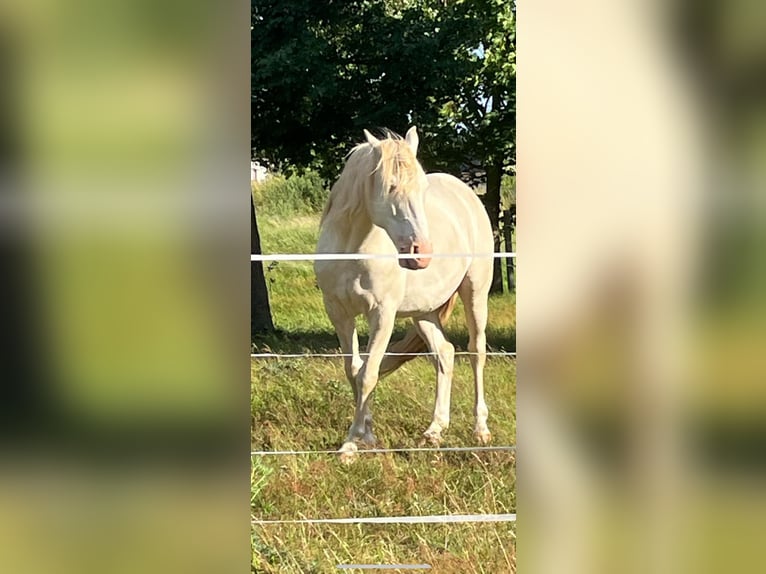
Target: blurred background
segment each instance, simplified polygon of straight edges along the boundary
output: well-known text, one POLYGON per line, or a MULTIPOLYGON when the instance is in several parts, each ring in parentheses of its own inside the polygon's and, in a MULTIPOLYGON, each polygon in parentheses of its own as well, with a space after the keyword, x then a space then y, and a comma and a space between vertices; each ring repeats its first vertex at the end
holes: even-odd
POLYGON ((752 2, 565 2, 518 2, 518 285, 517 299, 519 503, 519 570, 537 572, 752 572, 763 570, 761 544, 766 505, 766 397, 764 248, 766 120, 764 5, 752 2))
MULTIPOLYGON (((766 122, 764 6, 752 1, 675 2, 523 0, 516 4, 518 44, 516 195, 519 214, 517 287, 519 568, 531 572, 760 572, 760 546, 766 520, 765 464, 764 248, 766 122)), ((0 470, 0 570, 27 572, 240 571, 249 564, 247 493, 248 380, 247 227, 248 8, 242 3, 218 5, 179 1, 122 3, 37 0, 0 6, 0 247, 2 463, 0 470)))
POLYGON ((193 1, 106 3, 89 0, 42 1, 0 4, 0 258, 1 390, 0 569, 5 572, 218 572, 248 568, 248 290, 248 6, 244 2, 216 5, 193 1))

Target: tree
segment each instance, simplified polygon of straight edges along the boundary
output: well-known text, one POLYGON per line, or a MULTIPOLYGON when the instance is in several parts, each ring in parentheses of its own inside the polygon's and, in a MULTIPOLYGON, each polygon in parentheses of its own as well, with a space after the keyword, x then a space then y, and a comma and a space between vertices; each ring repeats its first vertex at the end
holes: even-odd
MULTIPOLYGON (((495 250, 499 251, 501 240, 499 226, 500 221, 501 183, 503 174, 512 175, 515 171, 515 89, 516 73, 515 50, 515 9, 512 3, 502 0, 480 0, 464 3, 466 13, 480 29, 480 40, 475 50, 471 73, 460 79, 454 96, 441 109, 440 121, 436 130, 443 145, 439 148, 439 156, 431 161, 447 171, 456 163, 470 164, 477 161, 486 170, 486 192, 482 198, 490 219, 495 237, 495 250)), ((496 258, 495 263, 492 291, 502 291, 502 262, 496 258)))
MULTIPOLYGON (((421 158, 426 169, 458 174, 463 164, 479 163, 487 172, 487 191, 483 198, 499 245, 500 184, 503 173, 512 173, 515 160, 515 15, 513 3, 502 0, 352 0, 340 3, 304 0, 252 0, 251 75, 252 92, 251 129, 253 155, 279 165, 301 168, 311 166, 330 181, 340 172, 343 157, 354 143, 360 142, 362 128, 387 127, 401 133, 415 123, 422 135, 421 158)), ((500 259, 496 260, 495 288, 501 286, 500 259)))
MULTIPOLYGON (((261 261, 251 261, 251 334, 261 333, 275 331, 271 314, 267 288, 263 269, 263 265, 261 261)), ((253 199, 251 198, 251 254, 261 254, 261 249, 253 199)))
MULTIPOLYGON (((51 420, 50 414, 45 412, 53 406, 48 402, 53 395, 48 387, 51 377, 49 361, 40 361, 41 338, 47 331, 42 313, 45 306, 41 300, 36 267, 41 262, 35 259, 37 251, 29 233, 19 233, 20 228, 4 227, 4 232, 0 237, 0 271, 4 279, 0 283, 0 315, 3 323, 0 332, 0 433, 9 432, 15 437, 19 431, 40 430, 43 425, 51 420)), ((23 122, 19 113, 23 106, 22 69, 17 62, 18 39, 12 36, 13 28, 0 21, 0 68, 3 72, 4 83, 0 83, 0 172, 3 176, 2 198, 10 205, 22 204, 26 194, 22 184, 25 180, 19 168, 24 162, 23 122)))
POLYGON ((386 127, 402 133, 414 122, 424 131, 437 124, 442 106, 452 98, 458 79, 470 74, 473 63, 469 47, 471 34, 466 33, 473 25, 467 15, 432 1, 351 0, 336 4, 296 0, 253 0, 251 49, 252 65, 251 137, 254 155, 275 163, 315 167, 329 180, 339 173, 343 157, 352 144, 359 142, 363 128, 386 127))

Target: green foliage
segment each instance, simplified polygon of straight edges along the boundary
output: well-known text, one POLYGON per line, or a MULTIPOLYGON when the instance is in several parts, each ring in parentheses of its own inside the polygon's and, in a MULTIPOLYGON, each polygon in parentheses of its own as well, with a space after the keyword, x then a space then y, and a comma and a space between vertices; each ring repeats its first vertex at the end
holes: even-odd
POLYGON ((340 3, 313 2, 306 0, 252 0, 251 66, 251 136, 254 155, 276 163, 315 167, 327 180, 337 176, 344 154, 361 139, 362 128, 388 127, 402 134, 411 123, 419 126, 422 136, 424 165, 455 172, 466 159, 488 160, 502 157, 506 166, 512 165, 515 109, 515 17, 511 3, 500 0, 350 0, 340 3))
POLYGON ((501 209, 503 210, 507 209, 516 204, 516 177, 506 175, 501 178, 501 209))
POLYGON ((251 465, 251 479, 250 483, 251 487, 251 505, 258 504, 262 492, 269 482, 269 478, 273 473, 273 468, 265 464, 261 458, 254 458, 251 465))
POLYGON ((435 130, 442 143, 435 160, 440 167, 448 170, 450 162, 473 160, 479 160, 486 167, 491 164, 498 164, 507 175, 513 173, 515 162, 515 83, 516 79, 515 44, 515 12, 514 3, 503 0, 474 0, 463 4, 466 16, 472 19, 479 32, 474 40, 475 46, 472 52, 470 73, 455 79, 453 95, 441 107, 435 130))
POLYGON ((252 183, 253 196, 259 215, 271 215, 284 216, 309 214, 321 212, 328 196, 328 191, 322 179, 316 172, 308 171, 302 174, 295 174, 288 176, 277 174, 260 183, 252 183))

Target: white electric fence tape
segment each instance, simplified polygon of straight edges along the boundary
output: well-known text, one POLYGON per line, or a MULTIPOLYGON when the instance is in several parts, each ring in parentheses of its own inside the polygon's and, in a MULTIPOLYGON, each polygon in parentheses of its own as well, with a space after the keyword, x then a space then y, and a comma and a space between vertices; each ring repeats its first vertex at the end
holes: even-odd
POLYGON ((297 253, 285 254, 251 254, 250 262, 281 261, 329 261, 352 260, 397 259, 455 258, 516 258, 516 252, 500 252, 498 253, 465 253, 461 254, 449 253, 423 254, 412 254, 408 253, 400 254, 354 254, 342 253, 330 254, 326 253, 304 254, 297 253))
POLYGON ((267 520, 252 519, 251 524, 256 525, 297 524, 423 524, 442 524, 486 522, 516 522, 516 513, 512 514, 492 514, 446 515, 404 516, 365 517, 349 518, 303 519, 267 520))

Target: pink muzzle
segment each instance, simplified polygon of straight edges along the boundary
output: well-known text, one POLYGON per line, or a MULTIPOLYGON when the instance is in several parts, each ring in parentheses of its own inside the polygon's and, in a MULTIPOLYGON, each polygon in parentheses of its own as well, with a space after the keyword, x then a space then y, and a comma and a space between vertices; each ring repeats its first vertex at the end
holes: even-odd
MULTIPOLYGON (((409 253, 413 255, 431 255, 433 252, 431 243, 427 241, 421 241, 417 242, 412 242, 409 247, 400 247, 400 253, 409 253)), ((431 263, 431 257, 425 257, 419 258, 406 259, 399 259, 399 265, 405 269, 414 270, 425 269, 431 263)))

